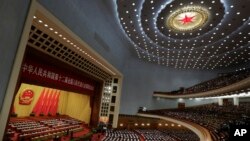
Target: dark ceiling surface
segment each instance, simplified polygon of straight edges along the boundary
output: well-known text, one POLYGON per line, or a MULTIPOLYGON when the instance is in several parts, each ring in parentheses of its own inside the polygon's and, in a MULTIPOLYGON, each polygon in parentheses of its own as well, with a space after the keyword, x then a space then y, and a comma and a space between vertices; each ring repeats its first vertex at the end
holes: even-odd
POLYGON ((138 58, 148 62, 155 63, 164 66, 179 69, 205 69, 209 70, 229 68, 238 69, 243 66, 250 63, 250 8, 250 0, 116 0, 117 7, 118 19, 120 22, 121 28, 133 45, 138 58))

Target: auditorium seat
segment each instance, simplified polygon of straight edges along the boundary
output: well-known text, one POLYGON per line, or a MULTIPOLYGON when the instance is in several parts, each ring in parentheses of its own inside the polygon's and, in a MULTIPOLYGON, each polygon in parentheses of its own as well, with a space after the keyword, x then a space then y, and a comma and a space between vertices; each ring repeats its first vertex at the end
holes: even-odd
POLYGON ((13 137, 16 133, 18 138, 14 140, 50 140, 54 138, 59 138, 67 135, 67 132, 71 132, 74 133, 83 131, 85 127, 83 127, 84 123, 76 119, 66 116, 52 116, 46 117, 48 116, 45 116, 41 117, 31 117, 24 119, 19 118, 11 119, 8 125, 7 133, 6 133, 9 138, 15 138, 13 137))
POLYGON ((229 136, 228 130, 222 129, 225 127, 229 127, 230 124, 250 124, 249 118, 244 118, 250 116, 250 103, 248 102, 240 102, 239 106, 237 107, 231 104, 223 105, 225 106, 220 106, 217 104, 210 104, 201 106, 197 106, 183 109, 175 109, 149 110, 145 112, 144 113, 160 115, 177 119, 184 120, 185 122, 185 120, 196 123, 204 127, 210 131, 212 137, 215 141, 218 140, 227 140, 229 136))

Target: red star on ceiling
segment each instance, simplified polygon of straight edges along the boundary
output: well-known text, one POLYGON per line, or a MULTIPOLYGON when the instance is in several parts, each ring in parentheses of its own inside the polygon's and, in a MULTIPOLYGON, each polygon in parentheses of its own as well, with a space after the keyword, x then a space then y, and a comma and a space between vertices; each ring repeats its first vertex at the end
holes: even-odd
POLYGON ((196 16, 192 16, 190 17, 186 15, 185 16, 185 17, 179 20, 183 22, 183 24, 187 24, 191 22, 193 22, 193 18, 196 16))

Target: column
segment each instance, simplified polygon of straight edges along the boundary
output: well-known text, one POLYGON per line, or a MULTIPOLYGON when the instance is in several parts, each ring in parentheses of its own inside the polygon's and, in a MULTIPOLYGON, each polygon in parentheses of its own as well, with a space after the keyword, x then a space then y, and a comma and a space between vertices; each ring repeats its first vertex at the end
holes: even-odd
POLYGON ((239 97, 235 97, 234 96, 233 101, 234 106, 239 106, 239 97))
POLYGON ((4 60, 0 65, 0 85, 1 83, 0 92, 0 126, 1 124, 0 133, 0 140, 4 140, 5 125, 7 125, 8 118, 10 109, 14 95, 19 72, 21 65, 26 45, 27 39, 28 41, 29 31, 31 26, 32 18, 31 14, 28 14, 29 9, 32 5, 32 1, 34 3, 37 1, 26 0, 22 1, 10 0, 1 0, 0 13, 1 21, 5 21, 0 23, 1 38, 0 41, 0 56, 4 60), (27 18, 31 19, 27 22, 25 22, 27 18), (6 16, 6 12, 7 13, 12 16, 6 16))
POLYGON ((178 109, 185 109, 185 100, 183 98, 179 98, 178 101, 178 109))
POLYGON ((223 106, 223 99, 222 98, 218 98, 218 102, 219 106, 223 106))

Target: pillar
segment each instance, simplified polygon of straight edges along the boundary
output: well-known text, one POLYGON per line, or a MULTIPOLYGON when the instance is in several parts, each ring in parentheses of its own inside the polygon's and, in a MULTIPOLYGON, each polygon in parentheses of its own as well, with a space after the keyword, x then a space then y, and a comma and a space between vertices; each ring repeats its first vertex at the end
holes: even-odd
POLYGON ((233 101, 234 106, 239 106, 239 97, 235 97, 234 96, 233 101))
POLYGON ((219 106, 223 106, 223 99, 222 98, 218 98, 218 102, 219 106))

